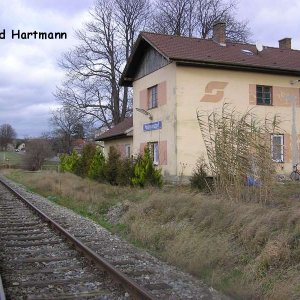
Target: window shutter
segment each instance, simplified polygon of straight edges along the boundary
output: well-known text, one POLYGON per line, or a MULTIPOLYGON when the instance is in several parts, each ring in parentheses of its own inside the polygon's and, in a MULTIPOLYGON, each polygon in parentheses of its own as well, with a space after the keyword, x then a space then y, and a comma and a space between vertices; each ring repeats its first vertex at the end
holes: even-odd
POLYGON ((167 86, 166 81, 159 83, 158 86, 158 106, 159 106, 163 105, 167 103, 167 86))
POLYGON ((141 91, 140 92, 140 108, 146 110, 148 109, 148 90, 146 89, 141 91))
POLYGON ((159 164, 162 165, 167 165, 167 141, 160 141, 159 144, 159 164))
POLYGON ((256 105, 256 86, 257 85, 251 84, 249 86, 249 104, 252 105, 256 105))

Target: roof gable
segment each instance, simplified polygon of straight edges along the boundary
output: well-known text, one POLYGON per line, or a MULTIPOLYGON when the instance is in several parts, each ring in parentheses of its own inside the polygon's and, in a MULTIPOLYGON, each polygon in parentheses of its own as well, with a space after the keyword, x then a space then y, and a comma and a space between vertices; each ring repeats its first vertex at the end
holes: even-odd
POLYGON ((166 58, 153 48, 150 46, 145 49, 145 50, 136 69, 136 71, 133 75, 134 80, 136 80, 157 70, 169 64, 169 62, 166 58))
POLYGON ((135 77, 135 72, 141 62, 142 55, 147 47, 151 47, 161 54, 164 58, 170 62, 174 61, 180 63, 185 63, 208 67, 212 67, 227 68, 260 72, 276 73, 300 76, 300 50, 285 49, 270 47, 264 47, 262 52, 258 52, 255 45, 251 44, 237 43, 228 42, 225 46, 215 42, 211 39, 192 38, 179 36, 142 32, 139 36, 134 48, 131 56, 124 70, 120 83, 123 85, 131 85, 135 77))

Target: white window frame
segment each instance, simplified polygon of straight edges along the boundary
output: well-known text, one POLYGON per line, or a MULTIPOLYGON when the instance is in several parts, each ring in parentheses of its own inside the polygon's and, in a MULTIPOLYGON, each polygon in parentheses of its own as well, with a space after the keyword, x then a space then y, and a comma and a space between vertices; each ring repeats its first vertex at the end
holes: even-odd
POLYGON ((149 109, 154 108, 156 108, 158 105, 158 85, 155 85, 151 87, 148 90, 149 96, 148 107, 149 109))
POLYGON ((130 158, 131 156, 131 145, 129 144, 125 144, 125 152, 126 158, 130 158))
POLYGON ((272 160, 276 162, 284 162, 284 134, 271 134, 271 150, 272 160), (274 158, 274 138, 277 138, 280 137, 280 159, 274 158))
POLYGON ((159 146, 158 142, 149 142, 148 144, 150 148, 150 151, 152 156, 152 160, 154 165, 159 165, 159 146))

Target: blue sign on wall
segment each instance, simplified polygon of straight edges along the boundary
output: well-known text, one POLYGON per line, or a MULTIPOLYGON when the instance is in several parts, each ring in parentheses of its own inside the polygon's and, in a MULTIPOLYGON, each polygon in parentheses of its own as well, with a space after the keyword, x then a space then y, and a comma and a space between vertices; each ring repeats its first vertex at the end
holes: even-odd
POLYGON ((155 122, 147 123, 143 125, 143 130, 146 131, 150 131, 155 130, 162 129, 162 123, 161 121, 157 121, 155 122))

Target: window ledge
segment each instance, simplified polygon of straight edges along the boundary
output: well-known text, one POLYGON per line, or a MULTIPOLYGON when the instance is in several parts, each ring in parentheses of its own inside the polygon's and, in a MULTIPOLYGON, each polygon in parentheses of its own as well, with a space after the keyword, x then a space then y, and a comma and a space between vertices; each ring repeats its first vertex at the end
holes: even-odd
POLYGON ((153 107, 147 109, 149 110, 147 111, 152 110, 158 108, 158 106, 153 107))
POLYGON ((273 104, 264 104, 256 103, 256 105, 263 106, 273 106, 273 104))

